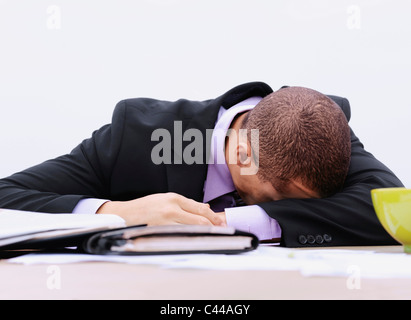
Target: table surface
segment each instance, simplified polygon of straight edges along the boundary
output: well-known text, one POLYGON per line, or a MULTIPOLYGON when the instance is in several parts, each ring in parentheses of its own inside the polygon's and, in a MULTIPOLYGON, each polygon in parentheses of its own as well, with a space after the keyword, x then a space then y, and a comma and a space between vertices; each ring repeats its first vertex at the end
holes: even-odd
MULTIPOLYGON (((361 279, 360 286, 355 288, 348 286, 346 277, 305 277, 296 271, 266 271, 244 270, 240 271, 185 269, 167 269, 154 265, 137 265, 101 262, 63 264, 52 266, 44 264, 32 265, 11 264, 1 259, 0 264, 0 299, 137 299, 160 300, 241 300, 310 299, 411 299, 411 279, 366 279, 361 279), (59 273, 59 283, 52 283, 55 272, 59 273)), ((344 247, 349 249, 373 250, 379 252, 402 252, 402 246, 383 246, 381 247, 344 247)))

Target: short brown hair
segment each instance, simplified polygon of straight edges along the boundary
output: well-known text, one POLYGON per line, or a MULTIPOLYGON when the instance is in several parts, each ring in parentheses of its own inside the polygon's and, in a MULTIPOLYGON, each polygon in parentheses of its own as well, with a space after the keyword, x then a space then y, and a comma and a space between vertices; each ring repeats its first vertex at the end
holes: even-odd
POLYGON ((351 151, 350 131, 346 117, 339 106, 328 97, 316 91, 307 88, 297 87, 287 87, 279 90, 267 96, 252 110, 248 113, 242 125, 249 132, 253 129, 259 129, 259 169, 257 174, 260 179, 270 182, 279 192, 284 192, 292 179, 299 179, 304 186, 316 192, 322 197, 327 197, 342 189, 349 167, 351 151))

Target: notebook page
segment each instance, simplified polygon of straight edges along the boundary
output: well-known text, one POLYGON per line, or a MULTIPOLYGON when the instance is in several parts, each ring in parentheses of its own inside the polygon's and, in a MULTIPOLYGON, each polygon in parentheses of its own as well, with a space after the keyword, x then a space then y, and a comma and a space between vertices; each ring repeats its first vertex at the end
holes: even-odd
POLYGON ((71 214, 53 214, 32 212, 6 209, 0 209, 0 239, 2 239, 16 236, 53 230, 76 229, 85 229, 103 227, 118 228, 126 226, 125 221, 117 215, 101 214, 79 215, 71 214))

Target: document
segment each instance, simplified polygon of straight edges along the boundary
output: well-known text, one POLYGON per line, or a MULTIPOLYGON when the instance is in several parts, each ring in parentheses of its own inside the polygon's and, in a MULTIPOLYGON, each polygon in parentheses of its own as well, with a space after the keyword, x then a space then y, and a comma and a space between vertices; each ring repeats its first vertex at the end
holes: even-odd
POLYGON ((73 237, 110 229, 125 227, 126 225, 125 221, 118 216, 105 214, 97 215, 54 214, 5 209, 0 209, 0 249, 21 247, 27 249, 32 245, 37 244, 41 241, 48 241, 66 239, 72 239, 73 237))
POLYGON ((325 249, 297 249, 260 245, 257 249, 236 255, 218 254, 202 254, 138 255, 97 255, 68 253, 70 254, 45 254, 37 253, 29 254, 7 260, 8 263, 31 265, 40 264, 60 264, 94 262, 105 262, 148 265, 156 265, 162 268, 177 269, 234 270, 248 270, 261 271, 266 270, 295 271, 306 277, 343 277, 350 279, 354 277, 383 279, 392 278, 411 278, 411 255, 402 253, 380 253, 370 250, 353 250, 333 248, 325 249))
POLYGON ((80 252, 89 254, 112 255, 147 255, 181 253, 236 253, 253 250, 258 246, 259 242, 257 237, 253 234, 240 231, 230 227, 191 225, 175 225, 153 226, 140 225, 136 226, 127 226, 124 220, 117 216, 105 214, 96 215, 52 214, 0 209, 0 251, 35 249, 40 250, 56 250, 74 246, 80 252))

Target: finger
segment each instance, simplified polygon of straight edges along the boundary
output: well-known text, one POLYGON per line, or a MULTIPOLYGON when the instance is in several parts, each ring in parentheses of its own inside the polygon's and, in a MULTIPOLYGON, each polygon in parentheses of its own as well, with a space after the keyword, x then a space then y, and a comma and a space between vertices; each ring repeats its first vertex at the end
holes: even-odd
POLYGON ((180 199, 180 206, 181 208, 189 213, 201 216, 207 218, 212 224, 217 225, 221 225, 223 222, 221 218, 212 210, 211 210, 209 205, 195 201, 184 197, 180 199))
POLYGON ((174 220, 175 222, 180 224, 195 225, 208 225, 212 226, 213 224, 209 219, 203 216, 190 213, 181 209, 181 211, 176 215, 174 220))

